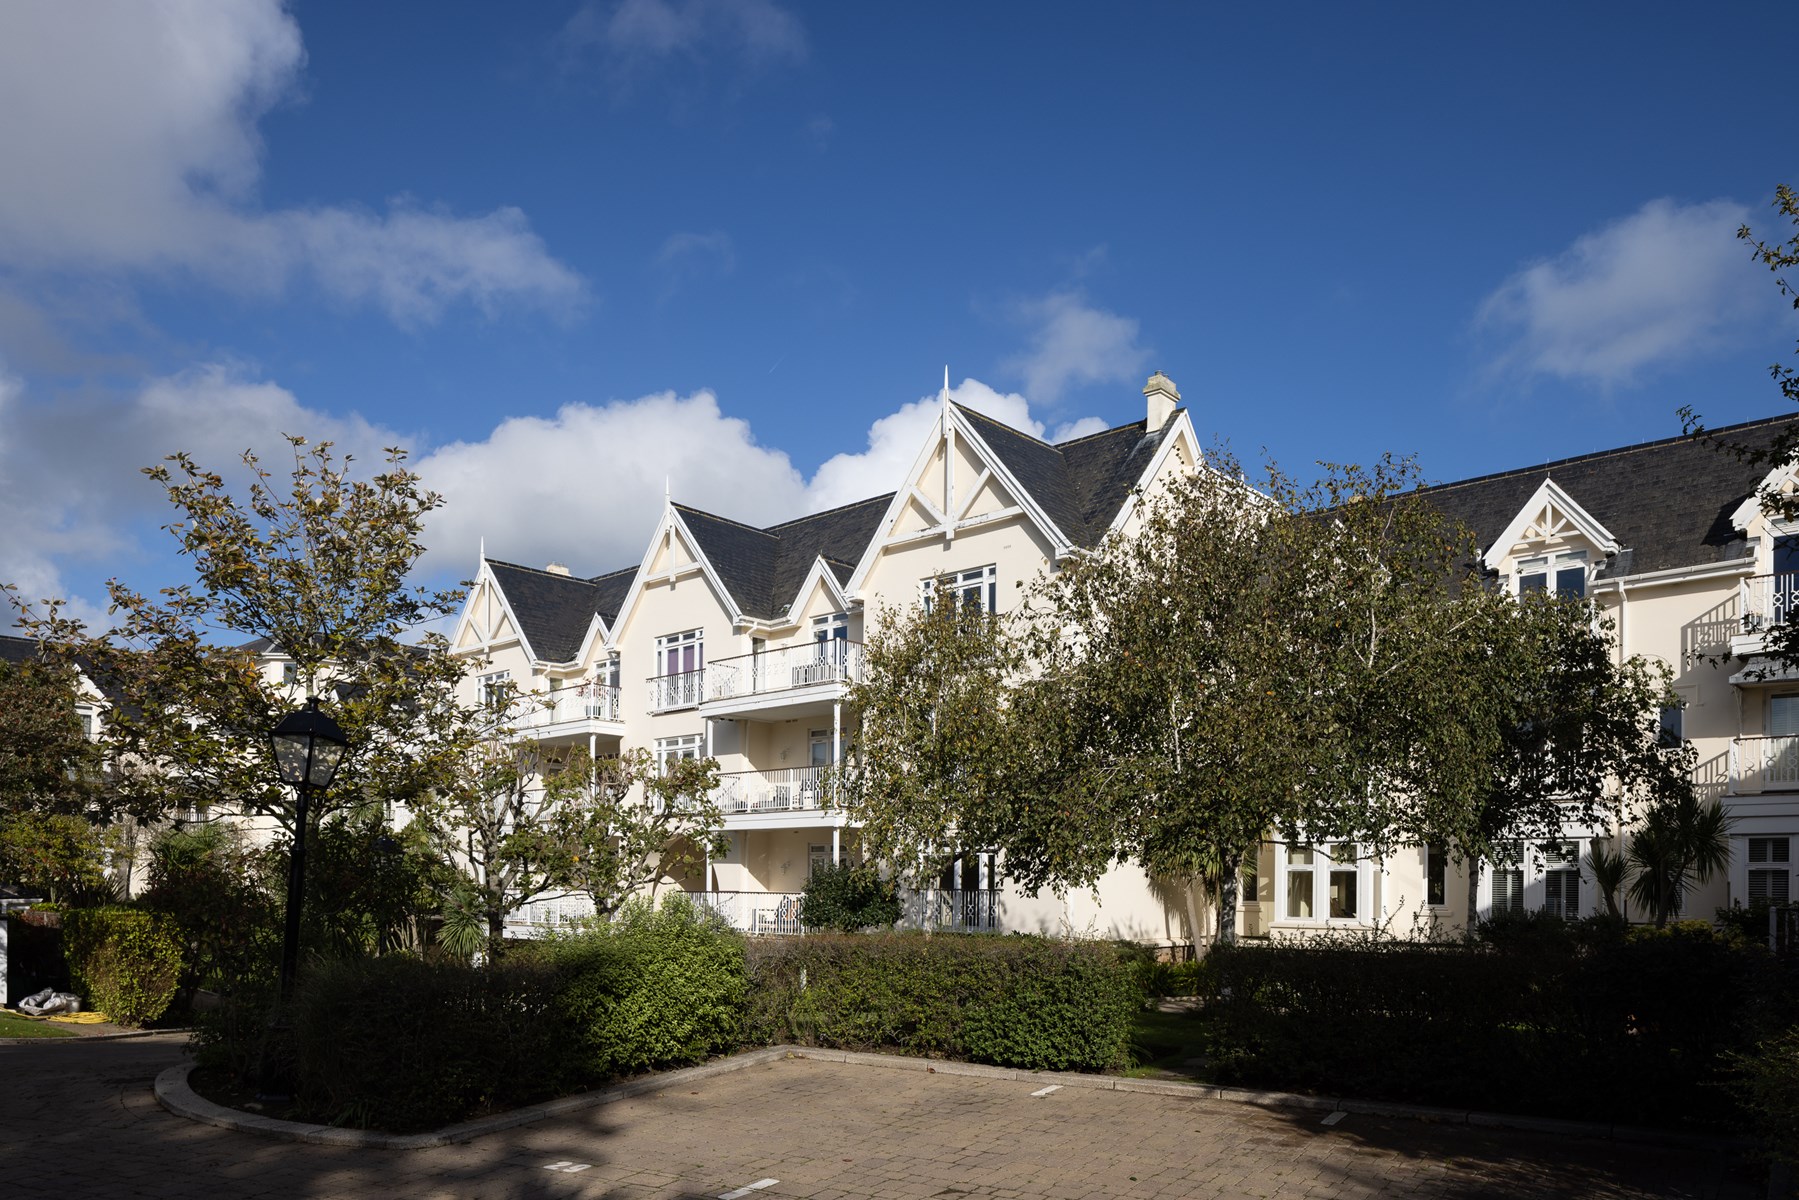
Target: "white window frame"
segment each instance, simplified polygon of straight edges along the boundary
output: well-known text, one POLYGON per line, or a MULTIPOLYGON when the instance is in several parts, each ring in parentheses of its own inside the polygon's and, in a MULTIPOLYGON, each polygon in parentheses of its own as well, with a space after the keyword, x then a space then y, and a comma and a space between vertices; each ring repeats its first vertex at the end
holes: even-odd
POLYGON ((1513 574, 1512 590, 1514 595, 1521 596, 1525 593, 1524 580, 1528 576, 1543 575, 1545 580, 1544 590, 1554 595, 1562 594, 1556 585, 1559 572, 1579 567, 1582 571, 1581 598, 1589 597, 1593 576, 1593 565, 1587 550, 1563 550, 1517 560, 1513 574))
POLYGON ((655 759, 659 774, 667 774, 668 763, 675 761, 700 759, 703 755, 704 734, 695 734, 658 738, 655 744, 655 759))
POLYGON ((1747 904, 1753 904, 1764 898, 1777 903, 1790 903, 1795 895, 1793 884, 1792 837, 1785 835, 1750 835, 1744 838, 1743 858, 1745 865, 1743 901, 1747 904), (1761 897, 1756 895, 1757 876, 1766 877, 1761 897), (1781 889, 1774 889, 1771 885, 1777 878, 1783 881, 1781 889), (1785 895, 1776 897, 1770 894, 1774 890, 1784 891, 1785 895))
POLYGON ((655 643, 656 673, 651 684, 652 696, 652 711, 658 712, 695 707, 703 700, 705 660, 704 629, 699 628, 658 636, 655 643), (684 665, 683 657, 690 659, 691 665, 684 665))
POLYGON ((1426 843, 1421 849, 1424 865, 1424 892, 1425 908, 1440 911, 1450 908, 1449 867, 1453 858, 1447 845, 1426 843), (1430 897, 1432 870, 1441 870, 1443 886, 1441 899, 1433 901, 1430 897))
POLYGON ((500 700, 504 695, 505 686, 511 681, 511 670, 498 670, 479 675, 479 696, 482 707, 491 709, 497 707, 500 700))
POLYGON ((1477 889, 1477 912, 1482 919, 1490 919, 1496 912, 1494 899, 1498 876, 1516 874, 1520 893, 1520 905, 1508 907, 1510 911, 1541 912, 1549 908, 1549 873, 1561 871, 1573 872, 1579 881, 1575 913, 1562 915, 1571 920, 1594 914, 1599 910, 1598 889, 1585 865, 1593 838, 1586 833, 1576 833, 1522 846, 1517 862, 1502 866, 1490 861, 1484 861, 1477 889), (1574 865, 1562 866, 1552 861, 1546 847, 1552 844, 1572 847, 1571 855, 1560 860, 1574 865))
POLYGON ((1374 871, 1372 858, 1359 852, 1355 843, 1302 841, 1297 843, 1280 842, 1275 844, 1275 925, 1326 928, 1372 927, 1377 921, 1374 902, 1374 871), (1330 917, 1331 878, 1332 874, 1349 874, 1355 879, 1356 909, 1354 916, 1330 917), (1311 916, 1292 916, 1289 908, 1291 877, 1302 873, 1310 873, 1311 916), (1294 863, 1295 850, 1310 851, 1310 863, 1294 863), (1338 856, 1347 847, 1354 857, 1339 863, 1338 856))
POLYGON ((933 600, 937 586, 941 585, 956 593, 962 604, 968 605, 972 596, 975 608, 990 615, 997 613, 997 563, 946 573, 921 580, 921 593, 924 605, 928 611, 933 600))

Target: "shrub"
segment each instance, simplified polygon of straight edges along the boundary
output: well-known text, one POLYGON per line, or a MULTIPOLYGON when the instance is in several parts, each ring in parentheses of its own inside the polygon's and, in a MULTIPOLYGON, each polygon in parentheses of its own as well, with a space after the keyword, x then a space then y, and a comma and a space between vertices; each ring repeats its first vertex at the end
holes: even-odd
POLYGON ((1570 923, 1558 932, 1540 924, 1520 936, 1465 947, 1395 943, 1217 947, 1207 958, 1207 1005, 1201 1017, 1210 1060, 1221 1080, 1487 1109, 1658 1124, 1674 1119, 1715 1123, 1730 1117, 1721 1055, 1793 1022, 1794 993, 1771 955, 1715 935, 1707 925, 1632 932, 1627 936, 1596 923, 1570 923))
POLYGON ((392 956, 376 959, 317 963, 302 979, 291 1011, 297 1103, 307 1112, 329 1122, 407 1131, 431 1128, 488 1111, 529 1103, 569 1090, 577 1081, 566 1049, 574 1034, 557 1006, 557 971, 547 964, 525 960, 475 968, 392 956))
POLYGON ((828 935, 753 945, 746 1036, 757 1043, 783 1041, 860 1050, 892 1050, 1037 1069, 1105 1070, 1125 1063, 1132 1017, 1142 1004, 1140 971, 1111 944, 1060 942, 1036 937, 905 933, 874 935, 828 935))
POLYGON ((557 998, 558 1011, 573 1025, 583 1076, 596 1079, 699 1061, 735 1046, 740 1033, 746 980, 742 940, 717 917, 674 894, 658 910, 640 902, 627 903, 610 922, 550 941, 547 956, 565 975, 557 998))
POLYGON ((64 947, 74 985, 92 1005, 116 1023, 135 1027, 156 1020, 166 1012, 177 991, 183 967, 181 941, 169 923, 154 914, 130 907, 69 910, 63 918, 64 947))
POLYGON ((901 905, 896 884, 891 879, 883 879, 872 866, 844 864, 824 867, 814 872, 805 887, 802 911, 807 928, 849 933, 868 928, 891 928, 901 917, 901 905))
POLYGON ((1729 1057, 1733 1071, 1732 1090, 1758 1130, 1771 1157, 1790 1164, 1799 1164, 1799 1025, 1775 1037, 1761 1042, 1748 1052, 1733 1052, 1729 1057))
POLYGON ((183 989, 205 988, 225 994, 248 988, 264 999, 272 987, 281 941, 279 900, 258 879, 253 860, 233 834, 217 824, 170 829, 151 844, 147 887, 139 901, 141 907, 168 917, 185 943, 183 989))

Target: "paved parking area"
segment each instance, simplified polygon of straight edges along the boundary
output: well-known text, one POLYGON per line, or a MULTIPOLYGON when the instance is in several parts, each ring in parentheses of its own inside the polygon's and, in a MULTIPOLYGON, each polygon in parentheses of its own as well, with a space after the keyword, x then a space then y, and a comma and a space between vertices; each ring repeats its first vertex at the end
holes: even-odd
POLYGON ((150 1084, 158 1070, 182 1060, 180 1037, 0 1047, 0 1161, 5 1195, 70 1199, 86 1197, 546 1197, 777 1199, 781 1197, 1078 1200, 1088 1197, 1754 1197, 1758 1191, 1754 1169, 1706 1153, 1350 1115, 1327 1127, 1319 1114, 1178 1097, 1070 1088, 1032 1097, 1039 1084, 801 1060, 770 1063, 484 1138, 471 1144, 414 1152, 336 1149, 267 1140, 174 1118, 155 1105, 150 1084))

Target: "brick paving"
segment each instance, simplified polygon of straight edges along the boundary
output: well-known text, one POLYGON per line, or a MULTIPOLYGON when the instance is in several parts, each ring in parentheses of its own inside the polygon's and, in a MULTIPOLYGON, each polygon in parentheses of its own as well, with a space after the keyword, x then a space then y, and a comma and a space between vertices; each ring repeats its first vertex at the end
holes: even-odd
POLYGON ((899 1198, 1029 1200, 1204 1197, 1754 1197, 1760 1192, 1756 1170, 1709 1153, 1351 1115, 1328 1127, 1318 1114, 1187 1098, 1070 1088, 1033 1099, 1036 1083, 797 1060, 769 1063, 450 1147, 410 1152, 328 1148, 268 1140, 175 1118, 155 1105, 150 1084, 158 1070, 182 1060, 181 1038, 0 1046, 0 1193, 64 1200, 87 1197, 423 1197, 712 1198, 769 1178, 778 1181, 744 1200, 899 1198))

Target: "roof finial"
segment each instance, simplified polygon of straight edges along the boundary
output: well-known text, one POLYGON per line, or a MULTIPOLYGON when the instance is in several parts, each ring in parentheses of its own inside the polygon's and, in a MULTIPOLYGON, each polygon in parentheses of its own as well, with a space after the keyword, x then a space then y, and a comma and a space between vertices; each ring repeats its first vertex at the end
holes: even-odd
POLYGON ((665 507, 672 502, 671 476, 665 474, 665 507))
POLYGON ((949 368, 946 363, 944 370, 944 379, 942 391, 940 397, 944 403, 948 403, 950 396, 950 385, 949 368))
POLYGON ((486 561, 485 556, 485 539, 483 534, 479 540, 479 561, 484 563, 486 561))

